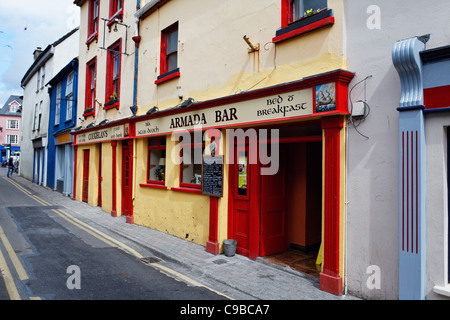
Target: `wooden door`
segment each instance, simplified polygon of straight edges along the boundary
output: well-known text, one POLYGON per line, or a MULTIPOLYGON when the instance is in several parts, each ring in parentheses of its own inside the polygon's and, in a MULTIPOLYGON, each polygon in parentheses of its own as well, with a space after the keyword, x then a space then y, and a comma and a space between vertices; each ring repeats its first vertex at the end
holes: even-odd
POLYGON ((132 215, 132 182, 133 184, 132 175, 132 146, 124 143, 122 150, 122 214, 127 216, 132 215))
POLYGON ((89 183, 89 168, 90 154, 90 150, 83 150, 83 166, 82 187, 82 201, 87 202, 88 202, 89 188, 88 189, 89 183))
POLYGON ((261 224, 260 247, 260 256, 266 256, 286 251, 287 247, 287 231, 285 193, 285 170, 283 150, 280 150, 279 165, 278 172, 273 175, 261 175, 260 179, 261 183, 261 224))

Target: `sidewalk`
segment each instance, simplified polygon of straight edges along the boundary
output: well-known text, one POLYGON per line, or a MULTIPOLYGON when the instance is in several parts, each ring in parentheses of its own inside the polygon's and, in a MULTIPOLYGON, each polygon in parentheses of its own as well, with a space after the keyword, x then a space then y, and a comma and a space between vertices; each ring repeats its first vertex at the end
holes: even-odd
POLYGON ((347 295, 338 297, 320 290, 318 279, 291 269, 284 269, 278 266, 268 264, 258 259, 254 261, 240 255, 229 257, 222 254, 214 255, 206 252, 205 247, 193 243, 146 227, 126 223, 124 217, 112 217, 98 207, 92 207, 85 203, 72 200, 58 192, 37 185, 15 174, 11 178, 35 195, 53 205, 59 206, 76 218, 100 230, 107 230, 147 248, 158 258, 178 266, 190 274, 197 275, 199 279, 194 279, 201 283, 203 278, 207 282, 216 282, 228 286, 241 293, 237 299, 288 300, 352 300, 357 298, 347 295))

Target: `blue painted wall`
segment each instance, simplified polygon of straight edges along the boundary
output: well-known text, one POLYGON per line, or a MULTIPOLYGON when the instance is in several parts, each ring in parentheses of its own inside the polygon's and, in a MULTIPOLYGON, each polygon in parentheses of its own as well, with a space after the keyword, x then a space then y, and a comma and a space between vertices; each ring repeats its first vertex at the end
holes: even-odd
POLYGON ((74 127, 76 125, 77 105, 77 101, 73 101, 71 120, 66 120, 67 101, 66 99, 66 87, 68 75, 73 71, 74 72, 73 87, 73 92, 72 99, 76 100, 78 96, 78 59, 74 59, 55 76, 49 83, 52 87, 49 91, 50 97, 50 107, 48 137, 48 148, 47 171, 47 186, 50 188, 55 189, 55 169, 56 153, 55 134, 56 134, 74 127), (57 84, 61 83, 60 117, 59 125, 55 125, 57 84))

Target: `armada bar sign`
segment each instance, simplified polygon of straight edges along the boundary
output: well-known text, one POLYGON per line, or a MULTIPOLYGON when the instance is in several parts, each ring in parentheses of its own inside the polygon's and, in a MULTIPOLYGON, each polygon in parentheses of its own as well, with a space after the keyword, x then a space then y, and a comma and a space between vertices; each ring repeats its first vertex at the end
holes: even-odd
MULTIPOLYGON (((292 118, 296 118, 313 114, 313 93, 312 88, 302 90, 239 102, 237 103, 208 108, 200 111, 190 111, 171 116, 165 116, 153 119, 136 122, 135 130, 135 137, 141 137, 168 134, 180 129, 191 130, 200 125, 205 129, 219 127, 234 126, 252 123, 285 120, 292 118)), ((103 128, 93 131, 76 134, 76 145, 96 143, 106 141, 121 139, 128 137, 128 124, 123 125, 103 128)))
POLYGON ((257 122, 274 121, 305 116, 313 114, 313 97, 312 88, 310 88, 284 94, 255 99, 227 105, 205 109, 199 112, 186 112, 171 116, 162 117, 144 121, 136 122, 136 136, 138 137, 170 133, 178 129, 190 130, 200 125, 205 129, 216 127, 240 125, 248 123, 257 122))

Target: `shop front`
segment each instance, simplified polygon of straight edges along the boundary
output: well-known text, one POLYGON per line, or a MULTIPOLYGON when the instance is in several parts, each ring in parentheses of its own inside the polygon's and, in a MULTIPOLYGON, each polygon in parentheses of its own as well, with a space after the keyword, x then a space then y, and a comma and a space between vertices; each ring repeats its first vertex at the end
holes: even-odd
MULTIPOLYGON (((219 254, 224 239, 237 239, 237 253, 253 259, 285 251, 290 247, 305 249, 322 247, 320 282, 322 290, 342 295, 345 235, 345 127, 347 114, 348 84, 355 74, 342 70, 331 72, 280 85, 178 107, 109 123, 101 129, 96 127, 75 132, 78 158, 86 157, 80 150, 94 150, 97 156, 83 164, 83 159, 78 160, 77 170, 95 170, 86 175, 86 195, 101 194, 103 209, 114 215, 127 215, 127 221, 150 227, 205 246, 208 253, 219 254), (216 182, 215 192, 205 192, 204 158, 207 154, 221 160, 221 170, 216 182), (103 146, 99 159, 99 144, 103 146), (99 160, 101 165, 91 165, 99 160), (118 198, 121 202, 119 214, 118 198), (93 184, 92 179, 100 181, 93 184)), ((78 172, 77 181, 81 182, 86 174, 78 172)))

